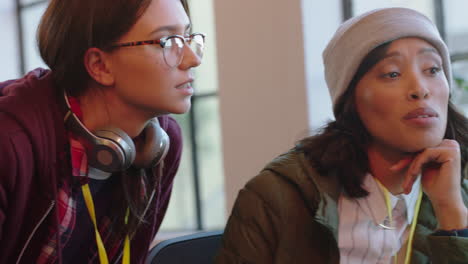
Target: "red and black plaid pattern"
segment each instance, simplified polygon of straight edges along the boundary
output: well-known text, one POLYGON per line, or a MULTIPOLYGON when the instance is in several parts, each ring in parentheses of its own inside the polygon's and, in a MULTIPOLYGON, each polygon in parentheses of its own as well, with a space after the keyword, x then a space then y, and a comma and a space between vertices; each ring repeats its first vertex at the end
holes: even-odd
MULTIPOLYGON (((37 261, 38 264, 57 263, 57 251, 58 247, 56 237, 58 232, 61 250, 65 247, 71 236, 75 226, 76 214, 76 201, 78 193, 82 188, 72 188, 74 183, 80 185, 88 182, 88 166, 86 153, 83 145, 70 131, 68 135, 69 138, 73 181, 69 181, 70 177, 63 177, 59 187, 56 208, 58 212, 59 222, 59 226, 50 226, 48 239, 44 245, 37 261)), ((99 224, 99 230, 106 246, 110 234, 108 230, 110 222, 110 217, 103 217, 103 219, 99 224)), ((82 113, 77 99, 69 96, 69 101, 73 112, 78 118, 82 119, 82 113)), ((113 259, 119 251, 121 240, 114 245, 105 248, 108 254, 109 260, 113 259)), ((92 253, 93 259, 97 256, 97 251, 92 253)))

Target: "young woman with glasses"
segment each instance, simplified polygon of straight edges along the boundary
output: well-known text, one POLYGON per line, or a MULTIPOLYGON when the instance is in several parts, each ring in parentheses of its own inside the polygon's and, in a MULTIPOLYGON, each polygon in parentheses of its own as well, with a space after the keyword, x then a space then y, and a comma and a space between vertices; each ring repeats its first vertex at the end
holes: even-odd
POLYGON ((165 214, 171 193, 173 180, 179 165, 182 147, 181 131, 175 120, 167 115, 186 113, 191 105, 193 74, 191 70, 200 65, 203 54, 205 36, 200 33, 192 33, 186 0, 51 0, 41 20, 37 35, 40 54, 50 70, 36 69, 20 79, 7 81, 0 84, 0 263, 144 263, 148 250, 165 214))
POLYGON ((330 122, 317 134, 300 141, 295 148, 271 162, 240 191, 225 230, 222 247, 216 263, 449 263, 468 263, 468 188, 463 182, 468 155, 468 120, 450 103, 449 96, 451 84, 450 55, 434 24, 425 16, 411 9, 391 8, 374 10, 349 20, 340 26, 323 53, 325 76, 334 107, 335 120, 330 122))

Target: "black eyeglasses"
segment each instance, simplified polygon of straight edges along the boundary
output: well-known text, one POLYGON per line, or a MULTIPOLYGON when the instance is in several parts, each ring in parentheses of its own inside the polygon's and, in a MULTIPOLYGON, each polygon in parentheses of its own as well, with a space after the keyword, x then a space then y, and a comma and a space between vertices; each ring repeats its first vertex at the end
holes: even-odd
POLYGON ((186 42, 188 45, 195 54, 202 60, 204 52, 205 46, 205 34, 201 33, 194 33, 186 37, 179 35, 173 35, 162 38, 158 40, 148 40, 131 42, 114 44, 114 45, 109 46, 114 48, 123 47, 128 47, 144 45, 160 45, 163 49, 164 60, 168 66, 173 67, 177 67, 181 62, 183 58, 183 50, 186 42))

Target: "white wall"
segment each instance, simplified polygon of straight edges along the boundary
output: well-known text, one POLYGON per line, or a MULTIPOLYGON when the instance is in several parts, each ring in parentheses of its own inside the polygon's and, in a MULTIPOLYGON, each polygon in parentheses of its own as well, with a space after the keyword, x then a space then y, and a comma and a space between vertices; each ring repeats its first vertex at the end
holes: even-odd
POLYGON ((20 73, 19 66, 19 50, 17 38, 17 29, 15 8, 14 4, 14 0, 0 0, 0 9, 1 27, 2 41, 0 41, 0 81, 9 79, 18 78, 20 73))
POLYGON ((301 137, 308 126, 308 114, 305 81, 301 7, 301 2, 297 0, 284 1, 280 0, 237 0, 235 1, 215 1, 216 30, 217 38, 221 126, 223 138, 223 146, 226 194, 227 205, 226 209, 228 213, 239 190, 247 180, 256 175, 266 163, 279 154, 288 150, 301 137))

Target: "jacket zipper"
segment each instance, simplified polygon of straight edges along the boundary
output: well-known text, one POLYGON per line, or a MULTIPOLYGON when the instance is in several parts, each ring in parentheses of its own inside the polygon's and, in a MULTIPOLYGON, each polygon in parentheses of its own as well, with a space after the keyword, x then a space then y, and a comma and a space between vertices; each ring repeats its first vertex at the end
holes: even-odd
POLYGON ((20 261, 27 247, 35 233, 39 227, 43 222, 45 219, 49 214, 53 208, 55 204, 55 202, 53 199, 47 210, 43 216, 39 221, 34 228, 32 232, 28 238, 23 248, 20 253, 16 262, 16 264, 18 264, 20 261))

